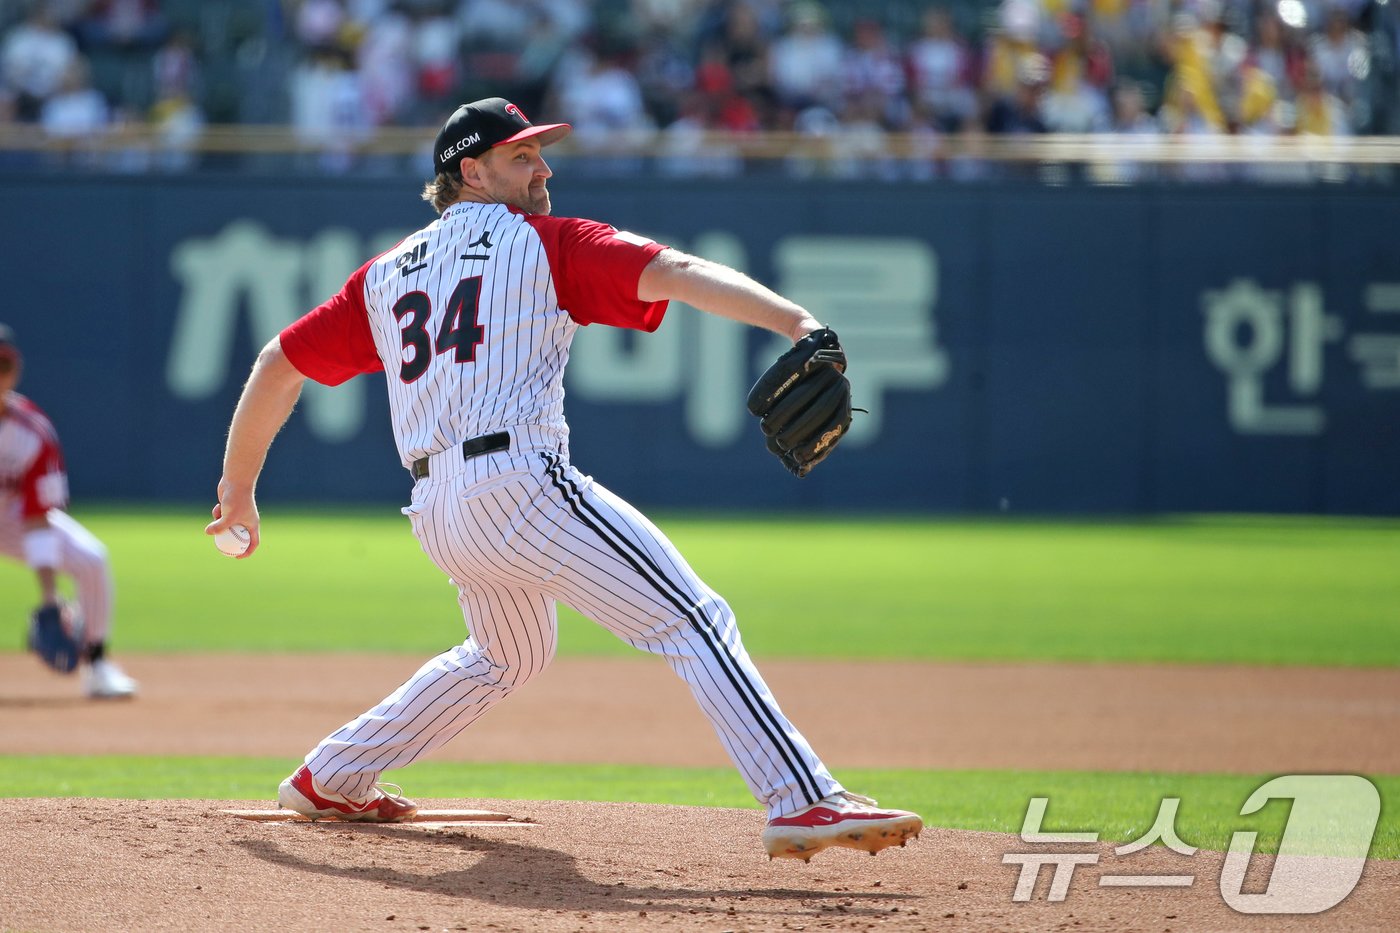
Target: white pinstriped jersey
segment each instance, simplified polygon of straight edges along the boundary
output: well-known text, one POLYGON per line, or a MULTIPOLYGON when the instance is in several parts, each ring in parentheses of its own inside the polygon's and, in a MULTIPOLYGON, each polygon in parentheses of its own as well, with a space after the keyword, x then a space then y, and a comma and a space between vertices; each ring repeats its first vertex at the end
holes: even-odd
POLYGON ((443 451, 470 438, 509 428, 562 450, 568 433, 563 414, 563 374, 572 337, 580 324, 601 323, 652 331, 660 324, 667 303, 645 303, 636 298, 639 273, 664 246, 593 221, 526 214, 506 205, 468 202, 452 205, 437 220, 355 271, 341 292, 283 331, 280 342, 288 359, 303 375, 332 386, 362 372, 385 371, 397 449, 406 468, 420 457, 443 451))
POLYGON ((404 510, 425 553, 455 583, 469 638, 434 658, 384 701, 326 737, 305 759, 311 774, 331 792, 363 800, 385 769, 404 766, 440 746, 546 667, 558 646, 556 603, 571 605, 638 649, 663 656, 687 685, 754 794, 773 816, 783 816, 842 789, 799 731, 786 719, 743 647, 731 608, 698 577, 659 529, 640 513, 568 463, 562 377, 571 339, 580 324, 603 323, 652 331, 667 307, 637 300, 639 274, 663 246, 596 222, 524 214, 503 205, 452 205, 441 218, 355 272, 340 293, 282 332, 281 345, 289 361, 306 376, 334 385, 362 372, 385 370, 398 449, 406 467, 419 457, 440 455, 415 482, 410 504, 404 510), (505 430, 511 435, 511 454, 465 458, 453 447, 468 439, 505 430))
POLYGON ((38 406, 15 391, 7 394, 5 414, 0 415, 0 554, 22 563, 28 563, 24 542, 29 523, 42 517, 57 535, 59 546, 56 570, 72 579, 84 628, 84 640, 89 645, 104 641, 112 628, 113 584, 105 548, 90 532, 63 511, 68 505, 68 480, 58 436, 52 423, 38 406))
POLYGON ((67 506, 67 479, 61 450, 55 428, 40 408, 27 398, 12 391, 6 398, 6 411, 0 418, 0 523, 13 531, 27 520, 37 518, 55 508, 62 509, 67 506))

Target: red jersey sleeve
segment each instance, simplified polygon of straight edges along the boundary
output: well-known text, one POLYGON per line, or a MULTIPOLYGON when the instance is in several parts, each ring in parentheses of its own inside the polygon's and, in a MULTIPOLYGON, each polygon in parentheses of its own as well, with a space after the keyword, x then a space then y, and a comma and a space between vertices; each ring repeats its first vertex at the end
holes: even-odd
POLYGON ((655 255, 668 247, 646 238, 591 220, 530 215, 525 218, 540 236, 547 255, 560 307, 581 325, 597 323, 652 332, 659 326, 667 308, 668 301, 646 302, 637 299, 637 286, 641 272, 655 255))
POLYGON ((68 504, 68 484, 63 457, 56 433, 44 415, 33 405, 25 405, 25 416, 39 442, 38 451, 20 479, 21 518, 25 521, 43 516, 51 509, 66 509, 68 504))
POLYGON ((280 343, 286 357, 299 372, 317 382, 330 386, 338 385, 359 374, 383 371, 370 329, 364 295, 365 278, 372 259, 350 276, 341 291, 284 329, 280 335, 280 343))

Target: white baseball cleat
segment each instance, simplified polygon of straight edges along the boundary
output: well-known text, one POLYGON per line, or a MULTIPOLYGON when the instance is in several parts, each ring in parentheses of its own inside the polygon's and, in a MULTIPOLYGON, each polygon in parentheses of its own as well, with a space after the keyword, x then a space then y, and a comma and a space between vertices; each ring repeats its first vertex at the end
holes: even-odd
POLYGON ((797 858, 807 861, 817 852, 834 845, 867 851, 872 855, 889 846, 904 845, 910 837, 917 838, 923 829, 922 818, 910 811, 878 809, 876 800, 845 791, 826 797, 787 816, 771 819, 761 836, 769 858, 797 858))
POLYGON ((106 660, 99 660, 89 665, 84 672, 84 689, 87 697, 97 699, 128 698, 136 695, 138 683, 113 662, 106 660))

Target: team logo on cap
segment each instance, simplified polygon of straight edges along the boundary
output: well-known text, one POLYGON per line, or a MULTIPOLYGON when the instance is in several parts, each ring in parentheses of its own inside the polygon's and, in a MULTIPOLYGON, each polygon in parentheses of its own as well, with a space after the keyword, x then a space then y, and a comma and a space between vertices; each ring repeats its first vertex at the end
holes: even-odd
POLYGON ((507 103, 504 109, 507 112, 515 115, 522 121, 528 124, 530 121, 516 105, 512 103, 507 103))

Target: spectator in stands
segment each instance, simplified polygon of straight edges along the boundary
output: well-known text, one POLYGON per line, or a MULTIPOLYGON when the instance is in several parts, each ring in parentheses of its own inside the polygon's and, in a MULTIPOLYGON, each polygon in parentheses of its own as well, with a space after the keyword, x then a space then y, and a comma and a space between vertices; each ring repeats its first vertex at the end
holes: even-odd
POLYGON ((661 134, 657 164, 660 174, 675 177, 731 177, 741 174, 744 163, 735 147, 711 135, 720 128, 719 115, 720 104, 713 98, 696 91, 683 96, 679 115, 661 134))
POLYGON ((474 47, 516 48, 524 41, 531 23, 532 12, 527 4, 512 0, 466 0, 458 4, 457 22, 462 35, 468 37, 474 47))
POLYGON ((368 121, 375 125, 392 124, 405 114, 415 97, 416 74, 414 60, 414 21, 400 9, 392 8, 384 11, 364 28, 363 35, 354 52, 356 69, 361 83, 361 93, 368 121))
POLYGON ((772 95, 772 87, 768 63, 768 40, 763 31, 759 16, 750 4, 741 0, 728 5, 720 41, 723 51, 724 63, 735 93, 747 99, 755 95, 772 95))
POLYGON ((1198 0, 1196 7, 1199 19, 1192 39, 1212 82, 1217 89, 1218 97, 1236 79, 1247 54, 1248 45, 1242 36, 1232 31, 1229 27, 1225 0, 1198 0))
POLYGON ((352 168, 354 148, 367 136, 368 125, 359 76, 355 73, 349 52, 328 48, 317 53, 295 70, 291 85, 291 102, 292 122, 299 140, 317 146, 319 153, 313 162, 321 171, 342 174, 352 168))
POLYGON ((798 111, 814 105, 835 109, 840 103, 841 89, 838 80, 832 79, 841 72, 844 55, 843 43, 829 30, 823 9, 814 3, 802 2, 792 5, 789 14, 789 30, 772 45, 769 55, 769 67, 773 87, 781 104, 798 111))
POLYGON ((1346 107, 1342 100, 1326 88, 1318 65, 1310 62, 1305 69, 1303 79, 1298 91, 1296 102, 1296 131, 1298 135, 1351 136, 1352 128, 1347 117, 1346 107))
POLYGON ((674 34, 656 28, 645 35, 634 69, 647 111, 658 124, 669 124, 676 119, 681 102, 696 84, 695 69, 691 61, 689 52, 674 34))
MULTIPOLYGON (((1360 113, 1366 105, 1364 89, 1371 70, 1369 45, 1364 35, 1353 27, 1347 11, 1343 8, 1334 8, 1328 11, 1323 32, 1313 37, 1309 45, 1309 56, 1317 71, 1317 76, 1323 90, 1346 106, 1353 107, 1360 113)), ((1350 125, 1361 122, 1356 119, 1350 125)))
POLYGON ((899 173, 910 180, 923 181, 933 179, 943 173, 946 144, 946 135, 930 109, 916 101, 911 106, 909 126, 904 129, 906 148, 895 153, 900 158, 899 173))
POLYGON ((101 46, 127 50, 148 50, 156 47, 166 39, 169 33, 169 25, 157 0, 97 0, 89 4, 75 24, 77 34, 90 55, 92 48, 101 46))
POLYGON ((1291 101, 1304 69, 1306 55, 1273 9, 1264 9, 1255 19, 1254 40, 1246 57, 1245 66, 1260 69, 1271 78, 1277 98, 1291 101))
POLYGON ((793 177, 804 178, 814 177, 826 172, 837 149, 837 138, 842 129, 839 117, 827 105, 813 104, 794 113, 792 122, 791 131, 799 137, 799 142, 790 151, 784 161, 785 172, 793 177))
MULTIPOLYGON (((1174 18, 1171 35, 1164 45, 1172 61, 1172 70, 1168 79, 1165 97, 1159 116, 1167 132, 1194 135, 1226 132, 1227 126, 1216 77, 1226 71, 1221 64, 1222 60, 1218 19, 1211 18, 1203 25, 1192 13, 1181 13, 1174 18)), ((1211 8, 1207 7, 1205 16, 1214 17, 1211 8)))
POLYGON ((840 115, 840 137, 831 154, 827 169, 829 176, 843 179, 876 178, 891 180, 899 177, 898 163, 891 154, 884 125, 885 99, 875 92, 850 96, 840 115))
POLYGON ((1245 147, 1257 150, 1262 155, 1258 162, 1246 163, 1238 167, 1238 177, 1251 182, 1275 184, 1293 184, 1306 183, 1312 179, 1313 168, 1305 163, 1273 161, 1265 157, 1272 140, 1296 129, 1296 109, 1280 97, 1279 86, 1273 71, 1259 65, 1264 59, 1250 55, 1241 76, 1241 90, 1238 113, 1233 121, 1245 147))
POLYGON ((1109 132, 1130 139, 1130 150, 1137 149, 1135 156, 1111 162, 1097 163, 1091 167, 1092 177, 1097 181, 1118 184, 1128 184, 1158 177, 1157 167, 1145 157, 1161 138, 1161 129, 1156 119, 1148 109, 1143 88, 1139 82, 1131 80, 1120 80, 1113 91, 1109 132))
POLYGON ((1034 0, 1005 0, 998 9, 997 19, 998 25, 989 38, 981 81, 981 91, 985 104, 992 105, 998 100, 1016 97, 1021 86, 1022 62, 1041 55, 1039 41, 1041 10, 1034 0))
POLYGON ((1092 19, 1078 14, 1066 13, 1057 18, 1056 52, 1052 64, 1052 83, 1059 80, 1060 69, 1073 70, 1080 79, 1106 95, 1115 80, 1115 68, 1111 51, 1098 35, 1092 19))
POLYGON ((151 110, 150 121, 159 138, 160 146, 151 156, 153 167, 165 171, 185 171, 194 167, 197 160, 196 146, 205 125, 205 116, 193 99, 178 94, 158 96, 151 110))
POLYGON ((976 113, 976 98, 971 79, 973 57, 966 43, 955 29, 951 15, 946 8, 933 7, 925 12, 922 21, 922 35, 908 47, 908 65, 912 79, 915 104, 930 116, 933 126, 946 131, 955 131, 976 113))
POLYGON ((140 168, 100 150, 100 138, 109 128, 112 117, 111 110, 105 97, 92 86, 88 67, 84 59, 78 58, 71 62, 58 89, 42 103, 38 124, 47 138, 68 141, 73 148, 51 154, 53 158, 66 165, 88 168, 140 168))
POLYGON ((842 88, 852 117, 842 122, 866 124, 873 115, 882 126, 899 127, 907 124, 909 119, 904 65, 898 52, 890 43, 883 27, 875 19, 863 18, 854 24, 852 45, 845 54, 842 70, 842 88))
MULTIPOLYGON (((701 48, 698 62, 692 76, 693 90, 711 100, 722 100, 735 92, 735 79, 728 60, 727 50, 720 40, 715 39, 707 43, 701 48)), ((685 109, 693 110, 693 104, 685 109)))
POLYGON ((1095 64, 1085 46, 1079 43, 1071 43, 1058 53, 1052 69, 1051 84, 1040 109, 1048 132, 1081 134, 1102 131, 1108 128, 1110 117, 1110 106, 1104 89, 1106 77, 1102 63, 1095 64))
POLYGON ((458 85, 462 35, 460 23, 447 11, 430 4, 414 12, 414 28, 411 46, 415 52, 416 82, 417 92, 424 104, 440 110, 443 103, 452 99, 458 85))
POLYGON ((537 13, 515 64, 514 85, 516 91, 509 97, 529 114, 542 111, 552 77, 572 45, 576 34, 567 21, 555 13, 542 10, 537 13))
POLYGON ((0 48, 0 81, 14 92, 14 106, 17 119, 26 122, 37 121, 46 100, 57 92, 79 57, 78 49, 72 37, 60 28, 47 3, 36 3, 26 19, 7 33, 0 48))
POLYGON ((699 4, 691 0, 630 0, 629 7, 638 32, 648 35, 661 33, 679 38, 693 34, 700 14, 699 4))
POLYGON ((161 142, 160 150, 152 155, 154 167, 166 171, 188 170, 196 164, 195 146, 205 125, 205 115, 199 103, 201 83, 194 36, 186 30, 176 30, 166 41, 151 59, 154 99, 149 114, 149 119, 161 142))
POLYGON ((1209 112, 1202 107, 1192 86, 1182 84, 1175 89, 1172 107, 1164 107, 1164 128, 1173 135, 1189 138, 1190 146, 1200 161, 1188 162, 1173 166, 1169 174, 1184 181, 1199 182, 1218 182, 1228 180, 1232 171, 1229 164, 1205 161, 1203 157, 1214 154, 1221 144, 1221 138, 1226 131, 1218 111, 1209 112))
MULTIPOLYGON (((631 71, 624 67, 621 52, 599 49, 588 53, 581 68, 555 87, 555 100, 560 118, 573 126, 573 139, 579 150, 595 152, 621 152, 646 139, 654 128, 644 105, 640 86, 631 71)), ((625 167, 618 163, 613 169, 621 172, 625 167)))
POLYGON ((70 63, 58 89, 43 104, 40 117, 40 124, 45 134, 53 138, 76 140, 96 136, 106 129, 110 120, 110 109, 105 97, 92 86, 88 68, 83 59, 77 58, 70 63))
POLYGON ((1144 93, 1141 85, 1134 81, 1121 81, 1115 89, 1113 96, 1113 109, 1111 123, 1111 131, 1116 134, 1149 137, 1160 136, 1161 128, 1157 120, 1148 110, 1144 93))
POLYGON ((1155 4, 1144 0, 1094 0, 1089 9, 1096 34, 1100 36, 1115 60, 1140 59, 1148 57, 1156 30, 1153 20, 1155 4))
POLYGON ((347 13, 341 0, 302 0, 295 9, 294 32, 297 39, 306 49, 313 51, 328 51, 339 48, 342 30, 347 24, 347 13))
POLYGON ((192 101, 197 100, 201 89, 199 64, 194 36, 188 30, 176 30, 154 55, 151 62, 153 84, 156 97, 160 99, 182 98, 192 101))
POLYGON ((1242 74, 1238 113, 1234 122, 1239 134, 1253 137, 1270 138, 1278 136, 1282 130, 1278 116, 1278 86, 1272 74, 1263 68, 1248 64, 1242 74))
POLYGON ((1195 87, 1183 84, 1174 88, 1171 93, 1171 103, 1162 105, 1160 117, 1165 131, 1172 134, 1190 136, 1209 136, 1223 134, 1227 129, 1222 116, 1212 97, 1209 107, 1203 106, 1195 87))
POLYGON ((1015 89, 1011 94, 999 96, 993 101, 986 118, 986 128, 989 133, 1002 135, 1041 134, 1048 131, 1044 118, 1043 105, 1049 79, 1049 62, 1039 53, 1024 55, 1017 64, 1015 89))

